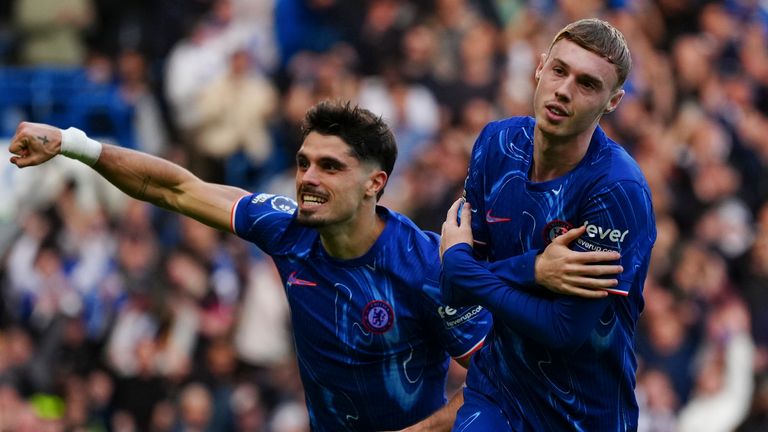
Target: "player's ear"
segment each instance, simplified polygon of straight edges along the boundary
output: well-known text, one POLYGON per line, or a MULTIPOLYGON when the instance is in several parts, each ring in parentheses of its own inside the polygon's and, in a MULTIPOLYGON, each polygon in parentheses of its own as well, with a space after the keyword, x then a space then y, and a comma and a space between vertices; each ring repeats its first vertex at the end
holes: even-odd
POLYGON ((541 53, 539 62, 536 68, 535 73, 535 79, 538 84, 539 80, 547 57, 547 53, 541 53))
POLYGON ((617 108, 625 93, 625 89, 619 89, 613 94, 606 105, 606 107, 604 110, 604 115, 612 112, 617 108))
POLYGON ((366 196, 370 196, 375 198, 378 194, 386 185, 388 177, 385 171, 381 170, 376 170, 371 173, 369 177, 368 181, 366 185, 366 196))

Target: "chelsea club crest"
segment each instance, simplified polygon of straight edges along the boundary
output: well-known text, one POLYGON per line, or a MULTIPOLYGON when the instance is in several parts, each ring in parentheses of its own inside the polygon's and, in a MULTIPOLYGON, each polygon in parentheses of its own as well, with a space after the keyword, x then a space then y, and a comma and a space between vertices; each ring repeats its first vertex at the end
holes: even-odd
POLYGON ((366 305, 363 311, 362 320, 364 327, 369 331, 375 333, 384 333, 391 329, 394 322, 394 313, 392 307, 386 302, 382 300, 373 300, 366 305))
POLYGON ((568 231, 573 228, 572 224, 566 221, 558 220, 553 220, 548 222, 544 228, 542 234, 545 245, 549 244, 557 237, 564 234, 568 231))

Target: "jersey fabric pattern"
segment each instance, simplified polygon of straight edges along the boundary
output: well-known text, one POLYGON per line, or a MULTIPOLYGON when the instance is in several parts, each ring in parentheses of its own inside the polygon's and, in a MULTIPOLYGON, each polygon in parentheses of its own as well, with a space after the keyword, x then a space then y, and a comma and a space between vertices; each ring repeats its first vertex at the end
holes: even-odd
POLYGON ((445 404, 444 390, 450 356, 459 357, 469 352, 484 339, 491 326, 490 314, 482 307, 448 308, 440 302, 438 235, 420 230, 406 217, 382 207, 377 207, 377 214, 386 221, 385 229, 370 250, 363 256, 350 260, 338 260, 327 254, 315 229, 298 224, 295 220, 296 202, 283 196, 261 194, 243 197, 233 208, 232 225, 237 235, 254 243, 273 258, 283 282, 289 303, 298 362, 313 431, 365 431, 401 429, 426 417, 445 404))
MULTIPOLYGON (((633 350, 635 325, 644 305, 642 290, 656 233, 649 188, 636 162, 597 127, 583 160, 567 174, 553 180, 536 183, 528 180, 533 161, 534 120, 529 117, 515 117, 488 124, 476 141, 464 190, 471 207, 475 250, 466 244, 456 245, 445 252, 441 285, 444 300, 456 304, 470 302, 485 305, 494 315, 494 327, 483 348, 473 358, 467 381, 468 388, 481 395, 480 406, 488 401, 502 411, 512 431, 606 430, 624 431, 637 429, 638 409, 634 393, 636 362, 633 350), (534 257, 558 235, 579 224, 588 226, 585 234, 571 244, 573 249, 582 251, 617 250, 624 270, 610 296, 598 300, 556 295, 534 284, 534 257), (476 260, 480 253, 488 262, 476 260)), ((482 430, 481 410, 461 409, 454 430, 482 430)))

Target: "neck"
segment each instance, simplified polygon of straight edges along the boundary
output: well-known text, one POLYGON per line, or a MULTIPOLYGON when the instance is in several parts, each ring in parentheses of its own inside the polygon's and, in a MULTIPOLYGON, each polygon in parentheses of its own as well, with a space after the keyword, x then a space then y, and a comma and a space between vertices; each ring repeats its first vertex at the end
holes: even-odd
POLYGON ((345 260, 357 258, 365 254, 374 244, 381 234, 384 229, 386 222, 376 214, 375 210, 367 213, 366 211, 364 217, 358 217, 348 222, 326 227, 319 229, 321 242, 324 248, 329 255, 337 259, 341 259, 345 260))
POLYGON ((589 147, 595 128, 593 127, 578 135, 567 137, 558 137, 546 134, 538 129, 534 130, 534 161, 530 175, 531 182, 543 182, 563 176, 577 166, 584 157, 589 147))

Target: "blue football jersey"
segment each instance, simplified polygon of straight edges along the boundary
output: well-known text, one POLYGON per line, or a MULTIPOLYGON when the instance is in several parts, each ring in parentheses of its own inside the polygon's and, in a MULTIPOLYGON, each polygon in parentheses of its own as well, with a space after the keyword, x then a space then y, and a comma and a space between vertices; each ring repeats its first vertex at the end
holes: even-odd
POLYGON ((444 390, 450 356, 459 357, 471 351, 482 342, 491 325, 490 315, 483 307, 473 306, 455 309, 441 303, 439 283, 439 235, 418 229, 407 217, 382 207, 377 207, 377 213, 386 223, 385 229, 370 250, 363 256, 350 260, 338 260, 329 255, 322 246, 318 232, 295 221, 296 203, 291 199, 269 193, 243 197, 235 206, 232 213, 233 231, 239 236, 254 243, 273 258, 283 282, 290 307, 297 357, 312 428, 316 431, 372 431, 401 429, 426 417, 446 403, 444 390))
POLYGON ((621 431, 637 429, 638 407, 634 395, 636 362, 633 350, 635 326, 643 307, 642 290, 656 233, 649 188, 636 162, 598 127, 583 159, 572 171, 556 179, 537 183, 529 180, 533 162, 534 119, 520 116, 492 123, 483 130, 474 147, 465 189, 467 201, 471 204, 475 250, 462 243, 445 252, 442 287, 445 300, 456 303, 475 302, 485 305, 494 314, 494 327, 483 349, 474 356, 466 384, 500 406, 513 430, 558 431, 564 430, 621 431), (534 283, 534 259, 555 237, 576 226, 586 225, 586 233, 571 244, 573 249, 582 251, 619 250, 624 271, 618 277, 619 283, 604 300, 555 295, 534 283), (474 261, 479 252, 488 262, 474 261))

